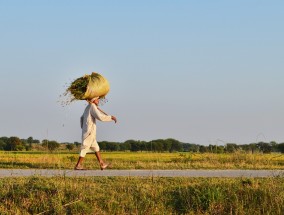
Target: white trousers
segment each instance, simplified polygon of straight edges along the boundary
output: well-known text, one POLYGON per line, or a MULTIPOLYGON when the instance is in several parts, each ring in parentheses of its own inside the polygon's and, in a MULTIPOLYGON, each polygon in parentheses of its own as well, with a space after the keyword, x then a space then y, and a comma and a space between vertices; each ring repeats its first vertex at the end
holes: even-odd
POLYGON ((86 139, 82 140, 81 150, 80 153, 80 157, 85 157, 87 153, 94 152, 98 152, 100 149, 98 144, 96 140, 96 135, 95 133, 91 133, 86 139))

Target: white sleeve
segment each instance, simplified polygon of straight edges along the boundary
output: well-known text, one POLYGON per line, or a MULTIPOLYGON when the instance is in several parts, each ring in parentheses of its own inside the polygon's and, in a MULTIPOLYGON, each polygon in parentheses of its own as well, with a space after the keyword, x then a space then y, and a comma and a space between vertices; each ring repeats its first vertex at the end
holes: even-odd
POLYGON ((96 105, 93 105, 92 103, 91 108, 91 115, 95 118, 101 121, 112 121, 112 120, 110 115, 106 115, 102 113, 102 112, 97 109, 96 105))

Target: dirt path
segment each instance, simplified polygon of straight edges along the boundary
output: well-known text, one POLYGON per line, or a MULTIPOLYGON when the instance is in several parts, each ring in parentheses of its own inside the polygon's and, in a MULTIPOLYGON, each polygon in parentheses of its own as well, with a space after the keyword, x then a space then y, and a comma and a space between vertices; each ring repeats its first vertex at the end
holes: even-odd
POLYGON ((76 170, 66 170, 44 169, 0 169, 0 178, 7 177, 17 177, 40 176, 47 176, 45 177, 60 176, 76 177, 85 176, 125 176, 148 177, 277 177, 284 177, 284 170, 103 170, 105 171, 97 170, 76 170))

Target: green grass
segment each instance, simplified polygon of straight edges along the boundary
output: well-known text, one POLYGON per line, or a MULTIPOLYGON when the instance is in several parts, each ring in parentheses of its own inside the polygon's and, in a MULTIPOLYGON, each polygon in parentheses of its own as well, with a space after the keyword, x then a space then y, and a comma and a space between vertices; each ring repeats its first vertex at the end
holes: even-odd
MULTIPOLYGON (((207 214, 284 214, 284 177, 262 178, 173 178, 151 177, 147 178, 133 177, 43 177, 33 176, 35 177, 0 178, 0 214, 123 214, 207 214)), ((284 156, 280 154, 251 154, 239 153, 231 154, 167 153, 151 153, 139 152, 135 153, 125 152, 102 152, 103 159, 112 163, 112 169, 283 169, 284 163, 284 156)), ((45 152, 2 152, 0 154, 0 168, 40 168, 63 169, 72 169, 78 158, 78 153, 62 152, 49 153, 45 152)), ((88 154, 84 163, 87 168, 100 169, 94 155, 88 154)))
MULTIPOLYGON (((111 162, 113 169, 284 169, 284 155, 275 153, 269 154, 249 154, 243 153, 221 154, 217 154, 207 153, 203 154, 199 153, 164 153, 130 152, 102 152, 102 156, 105 161, 111 162)), ((0 151, 0 168, 30 168, 73 169, 78 159, 78 153, 74 152, 56 152, 52 153, 44 152, 8 152, 0 151)), ((98 169, 99 167, 94 154, 87 154, 84 164, 88 169, 98 169)))
POLYGON ((76 178, 60 177, 45 178, 43 177, 30 177, 26 178, 6 178, 0 179, 0 214, 38 214, 44 212, 43 214, 158 214, 265 214, 283 214, 284 210, 284 183, 283 178, 258 178, 254 179, 242 178, 237 179, 219 178, 164 178, 156 177, 152 178, 126 177, 80 177, 76 178))

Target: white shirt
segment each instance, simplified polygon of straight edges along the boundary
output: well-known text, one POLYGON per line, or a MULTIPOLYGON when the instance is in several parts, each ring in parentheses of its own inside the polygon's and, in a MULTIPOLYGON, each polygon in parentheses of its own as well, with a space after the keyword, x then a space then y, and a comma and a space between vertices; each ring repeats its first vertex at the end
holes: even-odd
POLYGON ((92 135, 96 135, 96 119, 100 120, 101 121, 112 121, 111 117, 110 115, 106 115, 99 110, 95 104, 91 103, 92 104, 88 104, 84 111, 83 115, 82 115, 80 120, 82 131, 82 137, 83 141, 85 139, 92 133, 92 135))

